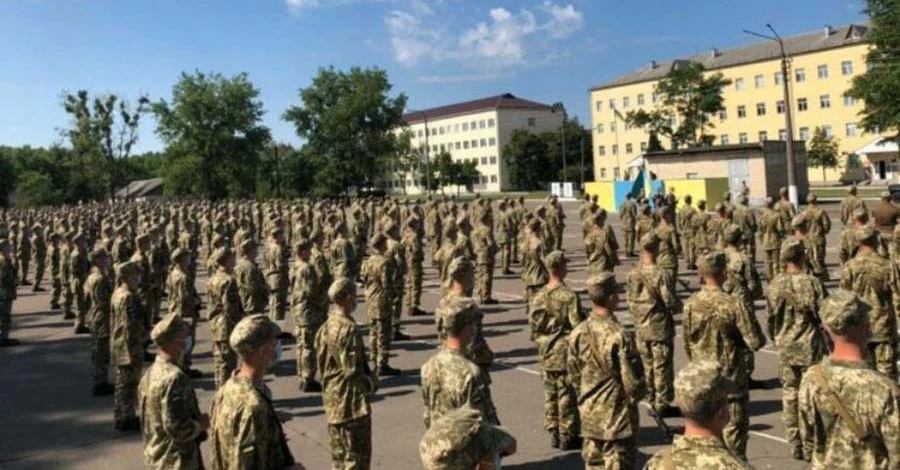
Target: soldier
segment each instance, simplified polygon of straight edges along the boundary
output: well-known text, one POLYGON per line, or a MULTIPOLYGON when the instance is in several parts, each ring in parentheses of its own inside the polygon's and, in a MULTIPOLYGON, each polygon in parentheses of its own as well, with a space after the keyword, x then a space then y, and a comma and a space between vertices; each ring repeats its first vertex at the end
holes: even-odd
MULTIPOLYGON (((189 337, 196 338, 197 325, 199 321, 200 300, 195 288, 187 283, 187 271, 191 256, 189 252, 181 248, 176 248, 171 254, 171 269, 166 280, 165 287, 167 298, 168 314, 177 316, 187 325, 189 337)), ((187 374, 192 378, 202 378, 202 372, 191 368, 192 362, 192 355, 195 344, 192 340, 185 348, 182 366, 187 374)))
POLYGON ((332 241, 329 247, 330 270, 332 275, 335 279, 340 278, 352 279, 352 268, 355 256, 353 250, 352 244, 346 238, 346 226, 343 221, 338 221, 334 227, 334 231, 335 237, 332 241))
POLYGON ((501 201, 498 206, 500 216, 495 227, 495 239, 499 249, 502 274, 507 275, 513 274, 510 268, 513 240, 512 236, 512 227, 513 219, 511 213, 512 211, 507 209, 507 205, 505 201, 501 201))
POLYGON ((787 188, 781 187, 779 190, 779 201, 775 204, 775 209, 781 217, 783 227, 789 227, 793 218, 798 214, 795 205, 790 201, 787 188))
POLYGON ((392 312, 390 303, 389 290, 393 288, 389 284, 395 279, 394 267, 387 258, 387 238, 381 233, 376 233, 371 242, 370 246, 371 252, 369 257, 363 264, 361 273, 366 290, 365 294, 367 315, 370 322, 370 339, 369 348, 371 357, 376 366, 375 370, 376 376, 388 376, 399 375, 401 371, 388 365, 389 354, 392 338, 392 312))
POLYGON ((770 282, 781 270, 781 266, 779 262, 779 254, 781 242, 785 237, 786 228, 779 213, 774 210, 775 200, 771 197, 766 197, 765 208, 762 213, 759 220, 759 233, 764 254, 767 273, 767 278, 770 282))
POLYGON ((131 259, 133 252, 133 248, 127 236, 130 229, 127 223, 121 223, 116 229, 116 235, 111 253, 113 265, 114 267, 121 263, 127 262, 131 259))
POLYGON ((147 336, 144 316, 136 293, 141 281, 142 273, 138 263, 127 261, 117 266, 116 278, 118 285, 111 298, 111 333, 110 340, 112 360, 116 367, 115 396, 115 428, 121 432, 141 430, 139 419, 136 414, 138 403, 138 388, 144 361, 144 353, 147 336))
POLYGON ((315 338, 320 326, 325 320, 324 316, 325 312, 321 307, 319 300, 314 291, 320 285, 315 269, 309 264, 310 244, 308 240, 299 238, 294 246, 295 263, 290 275, 291 293, 291 311, 295 331, 297 354, 297 375, 301 391, 308 392, 321 392, 321 385, 315 380, 316 372, 316 363, 314 345, 315 338))
POLYGON ((181 361, 191 342, 190 327, 178 315, 170 314, 157 323, 151 332, 151 339, 157 345, 158 351, 154 363, 150 365, 140 381, 139 392, 141 407, 141 422, 143 430, 143 455, 145 468, 157 470, 180 469, 203 469, 199 444, 206 440, 210 422, 209 414, 201 414, 191 378, 181 369, 181 361))
POLYGON ((812 267, 814 275, 825 281, 829 281, 829 275, 825 261, 826 249, 826 238, 831 229, 831 222, 828 215, 817 203, 817 198, 815 194, 809 194, 807 198, 808 206, 804 211, 805 217, 809 225, 809 230, 807 238, 810 251, 808 255, 810 263, 812 267))
POLYGON ((211 440, 212 470, 240 469, 303 469, 304 467, 295 461, 287 444, 283 430, 272 403, 271 392, 263 381, 266 372, 279 361, 282 349, 277 338, 281 329, 266 316, 258 314, 245 317, 236 324, 228 339, 228 345, 240 358, 240 366, 221 387, 216 393, 211 410, 211 440))
POLYGON ((803 441, 804 459, 816 469, 894 469, 900 467, 900 391, 896 381, 871 369, 866 362, 869 321, 868 314, 870 306, 852 292, 839 290, 826 299, 820 312, 823 325, 834 346, 831 354, 819 364, 810 367, 801 382, 799 391, 800 435, 803 441))
POLYGON ((630 258, 635 256, 634 248, 635 238, 635 228, 638 211, 638 206, 634 203, 632 194, 630 192, 625 195, 625 200, 620 209, 620 219, 622 227, 625 247, 626 256, 630 258))
MULTIPOLYGON (((793 232, 793 234, 782 240, 782 244, 788 240, 796 240, 803 244, 804 252, 809 253, 811 252, 807 236, 809 224, 804 214, 797 214, 790 222, 790 226, 793 232)), ((811 263, 807 256, 804 269, 807 273, 812 274, 813 271, 811 263)), ((779 269, 783 270, 783 266, 779 269)))
POLYGON ((557 196, 553 196, 549 206, 551 210, 548 213, 548 217, 549 227, 552 233, 555 243, 554 250, 561 250, 566 216, 563 208, 559 204, 557 196))
POLYGON ((855 257, 859 249, 859 243, 858 238, 859 230, 868 224, 869 220, 868 212, 863 209, 856 209, 852 215, 851 220, 851 225, 845 227, 841 234, 840 241, 839 258, 842 265, 855 257))
POLYGON ((548 275, 543 262, 543 246, 540 236, 540 220, 532 218, 527 227, 530 232, 526 239, 526 243, 523 247, 522 254, 522 265, 523 267, 521 277, 525 287, 526 315, 532 298, 548 282, 548 275))
POLYGON ((614 273, 601 273, 593 276, 587 281, 589 296, 593 305, 592 311, 587 320, 578 325, 570 335, 567 356, 567 370, 578 400, 581 419, 582 453, 586 469, 595 470, 606 468, 634 468, 637 452, 638 413, 637 404, 646 394, 640 358, 635 348, 633 338, 618 322, 614 314, 618 298, 616 281, 614 273))
POLYGON ((747 463, 736 456, 724 445, 720 438, 730 418, 728 413, 728 396, 736 392, 737 386, 721 372, 717 363, 710 361, 691 362, 679 372, 674 382, 676 401, 684 416, 684 435, 676 436, 672 445, 654 455, 645 465, 644 470, 699 469, 748 470, 752 468, 747 463))
POLYGON ((151 246, 149 255, 150 261, 150 275, 152 282, 152 294, 150 308, 153 323, 158 322, 160 318, 161 303, 170 266, 170 252, 168 248, 165 244, 164 239, 160 237, 158 228, 154 224, 148 231, 151 246))
POLYGON ((510 205, 511 216, 512 218, 510 226, 511 231, 510 238, 512 257, 512 263, 519 263, 520 246, 520 238, 524 232, 525 216, 526 211, 524 204, 524 197, 520 197, 517 205, 515 200, 511 200, 510 205))
POLYGON ((279 225, 270 229, 264 259, 264 272, 269 294, 268 314, 273 321, 283 322, 285 318, 289 279, 289 254, 284 241, 283 230, 279 225))
POLYGON ((114 394, 114 386, 108 382, 108 375, 110 360, 110 319, 111 297, 113 289, 109 272, 111 265, 109 254, 103 247, 93 250, 89 257, 91 272, 84 284, 84 294, 88 308, 87 313, 87 321, 90 326, 92 339, 91 348, 93 375, 93 397, 114 394))
POLYGON ((35 262, 34 284, 32 290, 34 292, 43 292, 46 290, 40 286, 45 273, 46 265, 47 247, 42 225, 36 224, 32 229, 32 236, 30 242, 30 250, 35 262))
POLYGON ((493 237, 491 225, 491 214, 487 211, 483 211, 476 227, 472 234, 472 242, 475 256, 477 285, 476 292, 478 302, 483 305, 490 305, 499 303, 491 297, 492 290, 494 266, 497 247, 493 237))
POLYGON ((50 310, 56 310, 60 309, 59 301, 62 288, 62 282, 60 276, 61 267, 60 248, 60 237, 59 233, 54 231, 50 233, 50 245, 48 246, 46 258, 50 267, 51 283, 51 289, 50 310))
POLYGON ((323 402, 328 423, 329 441, 333 468, 367 470, 370 466, 372 443, 372 431, 370 397, 376 390, 376 378, 372 375, 367 360, 361 330, 352 317, 352 313, 356 306, 356 289, 354 281, 339 277, 330 287, 327 294, 335 306, 315 338, 316 361, 323 378, 323 402))
POLYGON ((694 230, 694 220, 697 216, 697 210, 692 205, 692 196, 689 194, 684 196, 684 207, 678 212, 677 225, 680 231, 681 246, 687 268, 692 270, 696 269, 696 250, 694 244, 695 233, 694 230))
POLYGON ((244 314, 263 314, 267 313, 269 301, 269 289, 262 271, 256 263, 258 246, 252 237, 245 237, 240 246, 241 257, 234 269, 234 279, 237 285, 239 295, 244 314))
POLYGON ((780 354, 781 380, 783 391, 783 416, 786 438, 793 447, 793 458, 803 460, 802 442, 799 433, 798 390, 802 376, 810 366, 819 362, 826 352, 826 341, 821 329, 821 321, 818 313, 828 292, 820 280, 803 272, 805 252, 802 245, 795 241, 787 241, 781 249, 780 258, 785 267, 784 273, 778 275, 771 283, 767 298, 768 324, 768 336, 773 339, 780 354))
POLYGON ((708 232, 708 226, 710 219, 707 209, 707 205, 705 199, 698 201, 697 213, 693 219, 691 230, 694 234, 694 238, 693 242, 694 246, 694 264, 690 269, 697 270, 696 261, 697 258, 707 253, 711 250, 711 238, 708 232))
POLYGON ((634 320, 637 347, 646 377, 648 392, 648 401, 653 407, 652 412, 658 413, 663 417, 677 416, 677 409, 671 406, 673 398, 673 359, 675 328, 673 314, 681 310, 680 301, 671 288, 674 283, 669 278, 671 274, 657 266, 656 261, 660 245, 660 238, 652 232, 640 240, 640 262, 629 274, 627 282, 627 296, 629 312, 634 320))
MULTIPOLYGON (((651 209, 649 205, 645 203, 640 208, 639 214, 636 220, 635 240, 640 240, 647 234, 651 232, 655 229, 656 223, 651 213, 651 209)), ((633 247, 634 240, 633 239, 632 244, 631 258, 634 256, 633 247)))
POLYGON ((30 227, 23 221, 21 229, 17 239, 16 254, 16 258, 19 265, 19 274, 21 278, 20 284, 23 286, 33 285, 28 279, 30 263, 32 252, 31 253, 30 227))
POLYGON ((482 315, 471 298, 458 296, 446 298, 442 301, 437 313, 440 319, 440 335, 443 339, 443 349, 426 361, 421 370, 421 384, 425 408, 424 413, 424 423, 427 428, 438 419, 453 410, 465 406, 479 410, 487 421, 493 424, 499 424, 489 388, 489 380, 478 366, 469 357, 467 349, 472 342, 482 315))
POLYGON ((568 337, 572 330, 585 319, 580 307, 578 295, 565 284, 568 260, 562 251, 553 251, 544 259, 549 275, 549 281, 532 300, 529 319, 531 338, 537 342, 544 388, 545 428, 550 434, 552 447, 567 450, 577 448, 579 434, 577 404, 574 390, 568 378, 566 367, 566 357, 568 346, 568 337))
POLYGON ((661 209, 660 214, 660 223, 654 232, 660 240, 660 244, 656 262, 660 269, 664 270, 670 275, 665 279, 671 282, 670 289, 674 293, 676 286, 675 284, 678 279, 678 255, 681 249, 679 243, 678 234, 674 225, 674 209, 668 206, 661 209))
POLYGON ((0 348, 5 347, 17 346, 20 342, 9 337, 12 319, 11 315, 13 302, 17 297, 16 287, 17 283, 17 275, 12 254, 12 247, 8 239, 4 238, 0 238, 0 348))
POLYGON ((225 248, 219 248, 213 255, 212 259, 218 268, 208 283, 207 290, 208 302, 207 300, 208 318, 211 331, 212 348, 214 363, 215 384, 217 388, 222 386, 237 366, 237 359, 236 354, 229 344, 229 337, 236 325, 245 315, 239 294, 237 284, 232 274, 234 269, 235 260, 233 252, 225 248))
POLYGON ((83 234, 79 233, 73 238, 74 249, 71 253, 68 261, 69 267, 69 278, 71 294, 74 300, 76 313, 75 334, 89 334, 90 332, 86 324, 87 306, 85 302, 85 298, 84 283, 90 272, 90 264, 88 260, 87 245, 86 240, 83 234))
POLYGON ((594 226, 584 241, 588 259, 588 269, 589 273, 594 274, 607 271, 612 271, 619 264, 618 255, 618 245, 613 230, 606 224, 607 216, 607 212, 603 209, 599 209, 593 218, 594 226))
POLYGON ((867 359, 872 367, 896 381, 898 377, 897 361, 898 357, 897 352, 898 342, 896 309, 900 302, 900 280, 897 275, 897 269, 887 260, 878 254, 879 238, 878 232, 873 227, 863 227, 858 233, 860 246, 858 254, 844 266, 840 278, 840 287, 854 292, 871 306, 869 317, 871 328, 871 337, 869 341, 867 359))
POLYGON ((137 237, 135 243, 136 249, 130 261, 137 264, 141 269, 142 274, 141 281, 135 294, 141 306, 141 310, 144 316, 144 324, 148 336, 151 329, 154 313, 152 312, 153 304, 152 298, 153 282, 151 277, 150 246, 150 237, 146 234, 142 234, 137 237))
POLYGON ((389 272, 393 275, 387 285, 387 303, 392 316, 391 329, 392 341, 407 341, 412 339, 400 330, 403 299, 407 263, 405 257, 405 253, 400 242, 401 238, 399 225, 392 220, 384 224, 384 233, 386 237, 386 245, 385 256, 390 265, 389 272))
POLYGON ((415 216, 406 221, 406 229, 400 243, 406 265, 406 272, 404 294, 404 299, 407 315, 412 316, 422 316, 428 314, 420 308, 422 289, 424 252, 421 236, 418 231, 418 220, 415 216))
POLYGON ((853 183, 848 189, 848 195, 845 197, 840 206, 840 219, 843 225, 847 226, 850 222, 854 212, 855 211, 860 208, 867 212, 867 209, 864 201, 857 197, 857 186, 853 183))
POLYGON ((71 320, 76 318, 74 313, 72 312, 73 294, 70 283, 70 256, 74 248, 72 240, 76 233, 71 231, 64 235, 63 245, 60 250, 60 281, 62 290, 63 300, 62 310, 63 314, 63 319, 67 320, 71 320))
POLYGON ((484 419, 479 411, 467 407, 463 407, 452 411, 435 422, 426 432, 419 445, 419 452, 424 470, 478 469, 501 468, 502 457, 513 455, 516 451, 517 442, 510 432, 504 428, 491 424, 484 419))
POLYGON ((885 257, 890 257, 889 247, 892 245, 894 229, 900 216, 900 210, 893 204, 890 192, 885 191, 881 193, 880 200, 873 206, 871 213, 874 224, 879 233, 881 242, 880 254, 885 257))
POLYGON ((747 410, 749 398, 749 379, 746 350, 757 351, 764 345, 766 340, 752 318, 744 302, 735 302, 735 298, 724 292, 722 287, 726 279, 726 255, 721 252, 714 252, 703 256, 698 267, 703 281, 702 291, 696 293, 685 303, 683 325, 685 350, 690 361, 714 361, 720 365, 724 374, 737 385, 737 390, 728 396, 728 406, 731 420, 724 430, 723 438, 727 447, 736 455, 745 460, 749 421, 747 410))
POLYGON ((740 228, 741 232, 741 236, 739 249, 755 264, 756 254, 756 235, 758 228, 756 216, 753 211, 748 205, 748 196, 741 193, 738 197, 738 204, 735 206, 732 218, 732 223, 740 228))
POLYGON ((722 250, 724 247, 724 233, 725 229, 730 223, 727 206, 722 203, 718 203, 715 208, 715 212, 707 224, 710 249, 712 251, 722 250))

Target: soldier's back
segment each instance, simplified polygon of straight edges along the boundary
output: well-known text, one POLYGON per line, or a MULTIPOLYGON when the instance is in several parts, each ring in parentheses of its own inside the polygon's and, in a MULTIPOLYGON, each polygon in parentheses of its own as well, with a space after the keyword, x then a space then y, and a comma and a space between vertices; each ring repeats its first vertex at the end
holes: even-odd
POLYGON ((703 438, 686 436, 676 436, 671 447, 655 454, 645 465, 644 470, 742 470, 753 469, 748 463, 740 459, 730 452, 718 437, 703 438))

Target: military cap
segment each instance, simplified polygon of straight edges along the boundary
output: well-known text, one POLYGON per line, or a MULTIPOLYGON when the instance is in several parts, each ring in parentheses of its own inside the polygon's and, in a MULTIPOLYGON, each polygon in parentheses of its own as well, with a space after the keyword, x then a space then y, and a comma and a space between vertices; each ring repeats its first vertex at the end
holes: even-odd
POLYGON ((142 234, 138 236, 135 239, 136 244, 138 245, 146 243, 150 241, 150 238, 148 234, 142 234))
POLYGON ((91 264, 96 264, 101 260, 107 258, 109 255, 104 247, 98 247, 91 251, 88 256, 88 259, 91 264))
POLYGON ((307 251, 311 249, 311 240, 301 237, 296 240, 293 246, 294 250, 294 253, 298 253, 302 251, 307 251))
POLYGON ((419 444, 419 452, 424 470, 455 470, 476 468, 483 456, 498 452, 515 443, 515 439, 507 429, 493 425, 485 421, 480 411, 468 406, 463 406, 448 413, 432 423, 419 444))
POLYGON ((820 310, 820 315, 824 324, 831 333, 839 335, 845 334, 857 327, 864 325, 872 306, 865 302, 854 292, 843 289, 839 289, 826 298, 820 310))
POLYGON ((344 277, 336 278, 329 287, 327 294, 329 299, 333 302, 337 302, 338 299, 342 299, 348 295, 353 295, 356 291, 356 287, 354 282, 344 277))
POLYGON ((435 313, 441 320, 444 329, 452 333, 459 333, 467 326, 475 323, 482 318, 482 314, 478 311, 476 302, 472 298, 466 297, 458 297, 454 296, 445 298, 435 313))
POLYGON ((781 262, 786 263, 790 262, 797 263, 805 254, 805 247, 800 240, 793 238, 787 238, 782 244, 779 257, 780 257, 781 262))
POLYGON ((692 195, 688 194, 684 196, 683 200, 687 203, 691 203, 693 198, 692 199, 692 195))
POLYGON ((771 208, 773 207, 775 203, 775 199, 771 196, 767 196, 765 202, 766 207, 771 208))
POLYGON ((698 201, 698 207, 706 207, 707 203, 707 201, 702 199, 698 201))
POLYGON ((10 246, 10 242, 9 239, 5 238, 0 238, 0 249, 6 248, 6 247, 10 246))
POLYGON ((247 237, 240 243, 240 248, 242 253, 246 253, 253 249, 257 248, 258 245, 255 240, 251 237, 247 237))
POLYGON ((473 263, 462 256, 458 256, 452 260, 448 266, 447 271, 447 275, 451 280, 460 274, 474 271, 474 267, 473 263))
POLYGON ((812 193, 809 193, 807 196, 807 202, 809 203, 813 203, 817 202, 817 198, 816 194, 812 193))
POLYGON ((726 262, 726 256, 724 252, 720 251, 714 251, 701 256, 697 261, 698 270, 702 273, 709 274, 719 272, 725 268, 726 262))
POLYGON ((230 251, 226 248, 219 248, 214 251, 211 261, 218 266, 223 266, 226 262, 232 255, 230 251))
POLYGON ((685 415, 708 419, 711 418, 723 407, 727 404, 728 395, 738 392, 736 385, 722 373, 718 363, 711 361, 698 361, 691 362, 678 373, 674 381, 675 395, 675 401, 685 415))
POLYGON ((247 354, 257 350, 267 341, 275 338, 282 332, 278 325, 263 314, 256 314, 245 317, 238 322, 231 334, 229 338, 229 344, 239 355, 246 356, 247 354))
POLYGON ((594 213, 593 218, 593 222, 596 223, 602 222, 606 220, 608 215, 606 210, 602 208, 600 208, 594 213))
POLYGON ((857 236, 859 243, 864 244, 868 246, 877 246, 879 238, 878 237, 879 233, 876 229, 870 226, 865 226, 858 229, 857 236))
POLYGON ((564 252, 560 250, 555 250, 548 254, 544 258, 544 264, 549 271, 554 271, 560 268, 561 266, 569 261, 564 252))
POLYGON ((152 341, 158 346, 163 346, 174 340, 180 333, 188 331, 188 325, 183 321, 179 315, 175 314, 168 314, 157 323, 152 330, 150 336, 152 341))
POLYGON ((176 263, 180 260, 190 255, 189 251, 182 248, 177 248, 171 253, 170 258, 171 262, 176 263))
POLYGON ((725 242, 730 244, 734 244, 739 242, 742 236, 741 228, 733 224, 726 227, 724 235, 725 242))
POLYGON ((586 282, 588 289, 589 297, 606 297, 617 292, 618 286, 616 282, 615 273, 610 271, 606 271, 590 276, 586 282))
POLYGON ((127 262, 120 263, 115 267, 116 272, 116 276, 118 279, 122 279, 126 277, 141 273, 142 271, 140 264, 132 261, 125 261, 127 262))
POLYGON ((387 239, 385 235, 381 233, 376 233, 372 238, 370 243, 371 247, 377 250, 383 250, 386 245, 387 239))
POLYGON ((779 190, 779 194, 782 195, 787 195, 788 193, 788 189, 785 187, 780 187, 779 190))
POLYGON ((880 197, 883 199, 890 199, 891 197, 891 193, 888 191, 883 191, 880 193, 880 197))
POLYGON ((791 221, 791 227, 794 228, 803 227, 807 226, 808 222, 805 214, 797 214, 791 221))
POLYGON ((642 237, 639 241, 640 249, 651 252, 656 252, 659 248, 661 241, 660 237, 654 232, 650 232, 642 237))

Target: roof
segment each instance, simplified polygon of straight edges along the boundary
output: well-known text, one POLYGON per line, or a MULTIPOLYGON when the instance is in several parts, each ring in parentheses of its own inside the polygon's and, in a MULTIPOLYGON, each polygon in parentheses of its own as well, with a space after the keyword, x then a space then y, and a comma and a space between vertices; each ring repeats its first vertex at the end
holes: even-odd
POLYGON ((149 195, 163 186, 163 178, 152 178, 150 179, 133 181, 124 187, 115 192, 115 198, 127 198, 144 197, 149 195))
MULTIPOLYGON (((688 57, 660 63, 653 61, 643 68, 592 88, 591 91, 606 89, 625 85, 658 80, 666 76, 677 64, 688 61, 699 62, 708 70, 714 70, 752 63, 777 59, 781 57, 780 47, 776 41, 764 41, 735 48, 723 50, 713 49, 704 53, 688 57)), ((868 33, 868 26, 851 24, 835 28, 827 27, 825 29, 784 38, 785 51, 789 56, 793 56, 853 45, 866 42, 868 33)))
POLYGON ((855 152, 856 154, 864 155, 882 153, 897 153, 900 151, 900 147, 896 142, 891 139, 879 137, 855 152))
POLYGON ((552 106, 520 98, 510 93, 498 95, 424 110, 407 113, 403 116, 403 120, 408 124, 429 120, 433 120, 483 111, 498 109, 551 110, 552 106))
MULTIPOLYGON (((705 146, 689 147, 648 152, 640 156, 645 159, 651 159, 657 157, 669 157, 685 155, 691 155, 721 153, 726 153, 738 151, 761 150, 766 152, 783 150, 787 147, 785 141, 777 140, 768 140, 764 142, 760 142, 741 144, 736 144, 705 146)), ((801 148, 805 149, 806 143, 801 140, 794 140, 794 152, 801 148)))

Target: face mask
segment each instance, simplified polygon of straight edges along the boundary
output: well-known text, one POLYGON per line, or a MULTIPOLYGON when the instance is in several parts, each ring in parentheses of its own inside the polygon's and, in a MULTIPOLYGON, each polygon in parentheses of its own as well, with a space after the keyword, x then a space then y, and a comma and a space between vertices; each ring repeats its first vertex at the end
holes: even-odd
POLYGON ((186 338, 183 350, 183 356, 188 356, 192 351, 194 344, 193 336, 189 335, 186 338))
POLYGON ((274 367, 281 360, 282 356, 282 345, 281 340, 277 340, 275 347, 275 356, 270 364, 270 368, 274 367))

